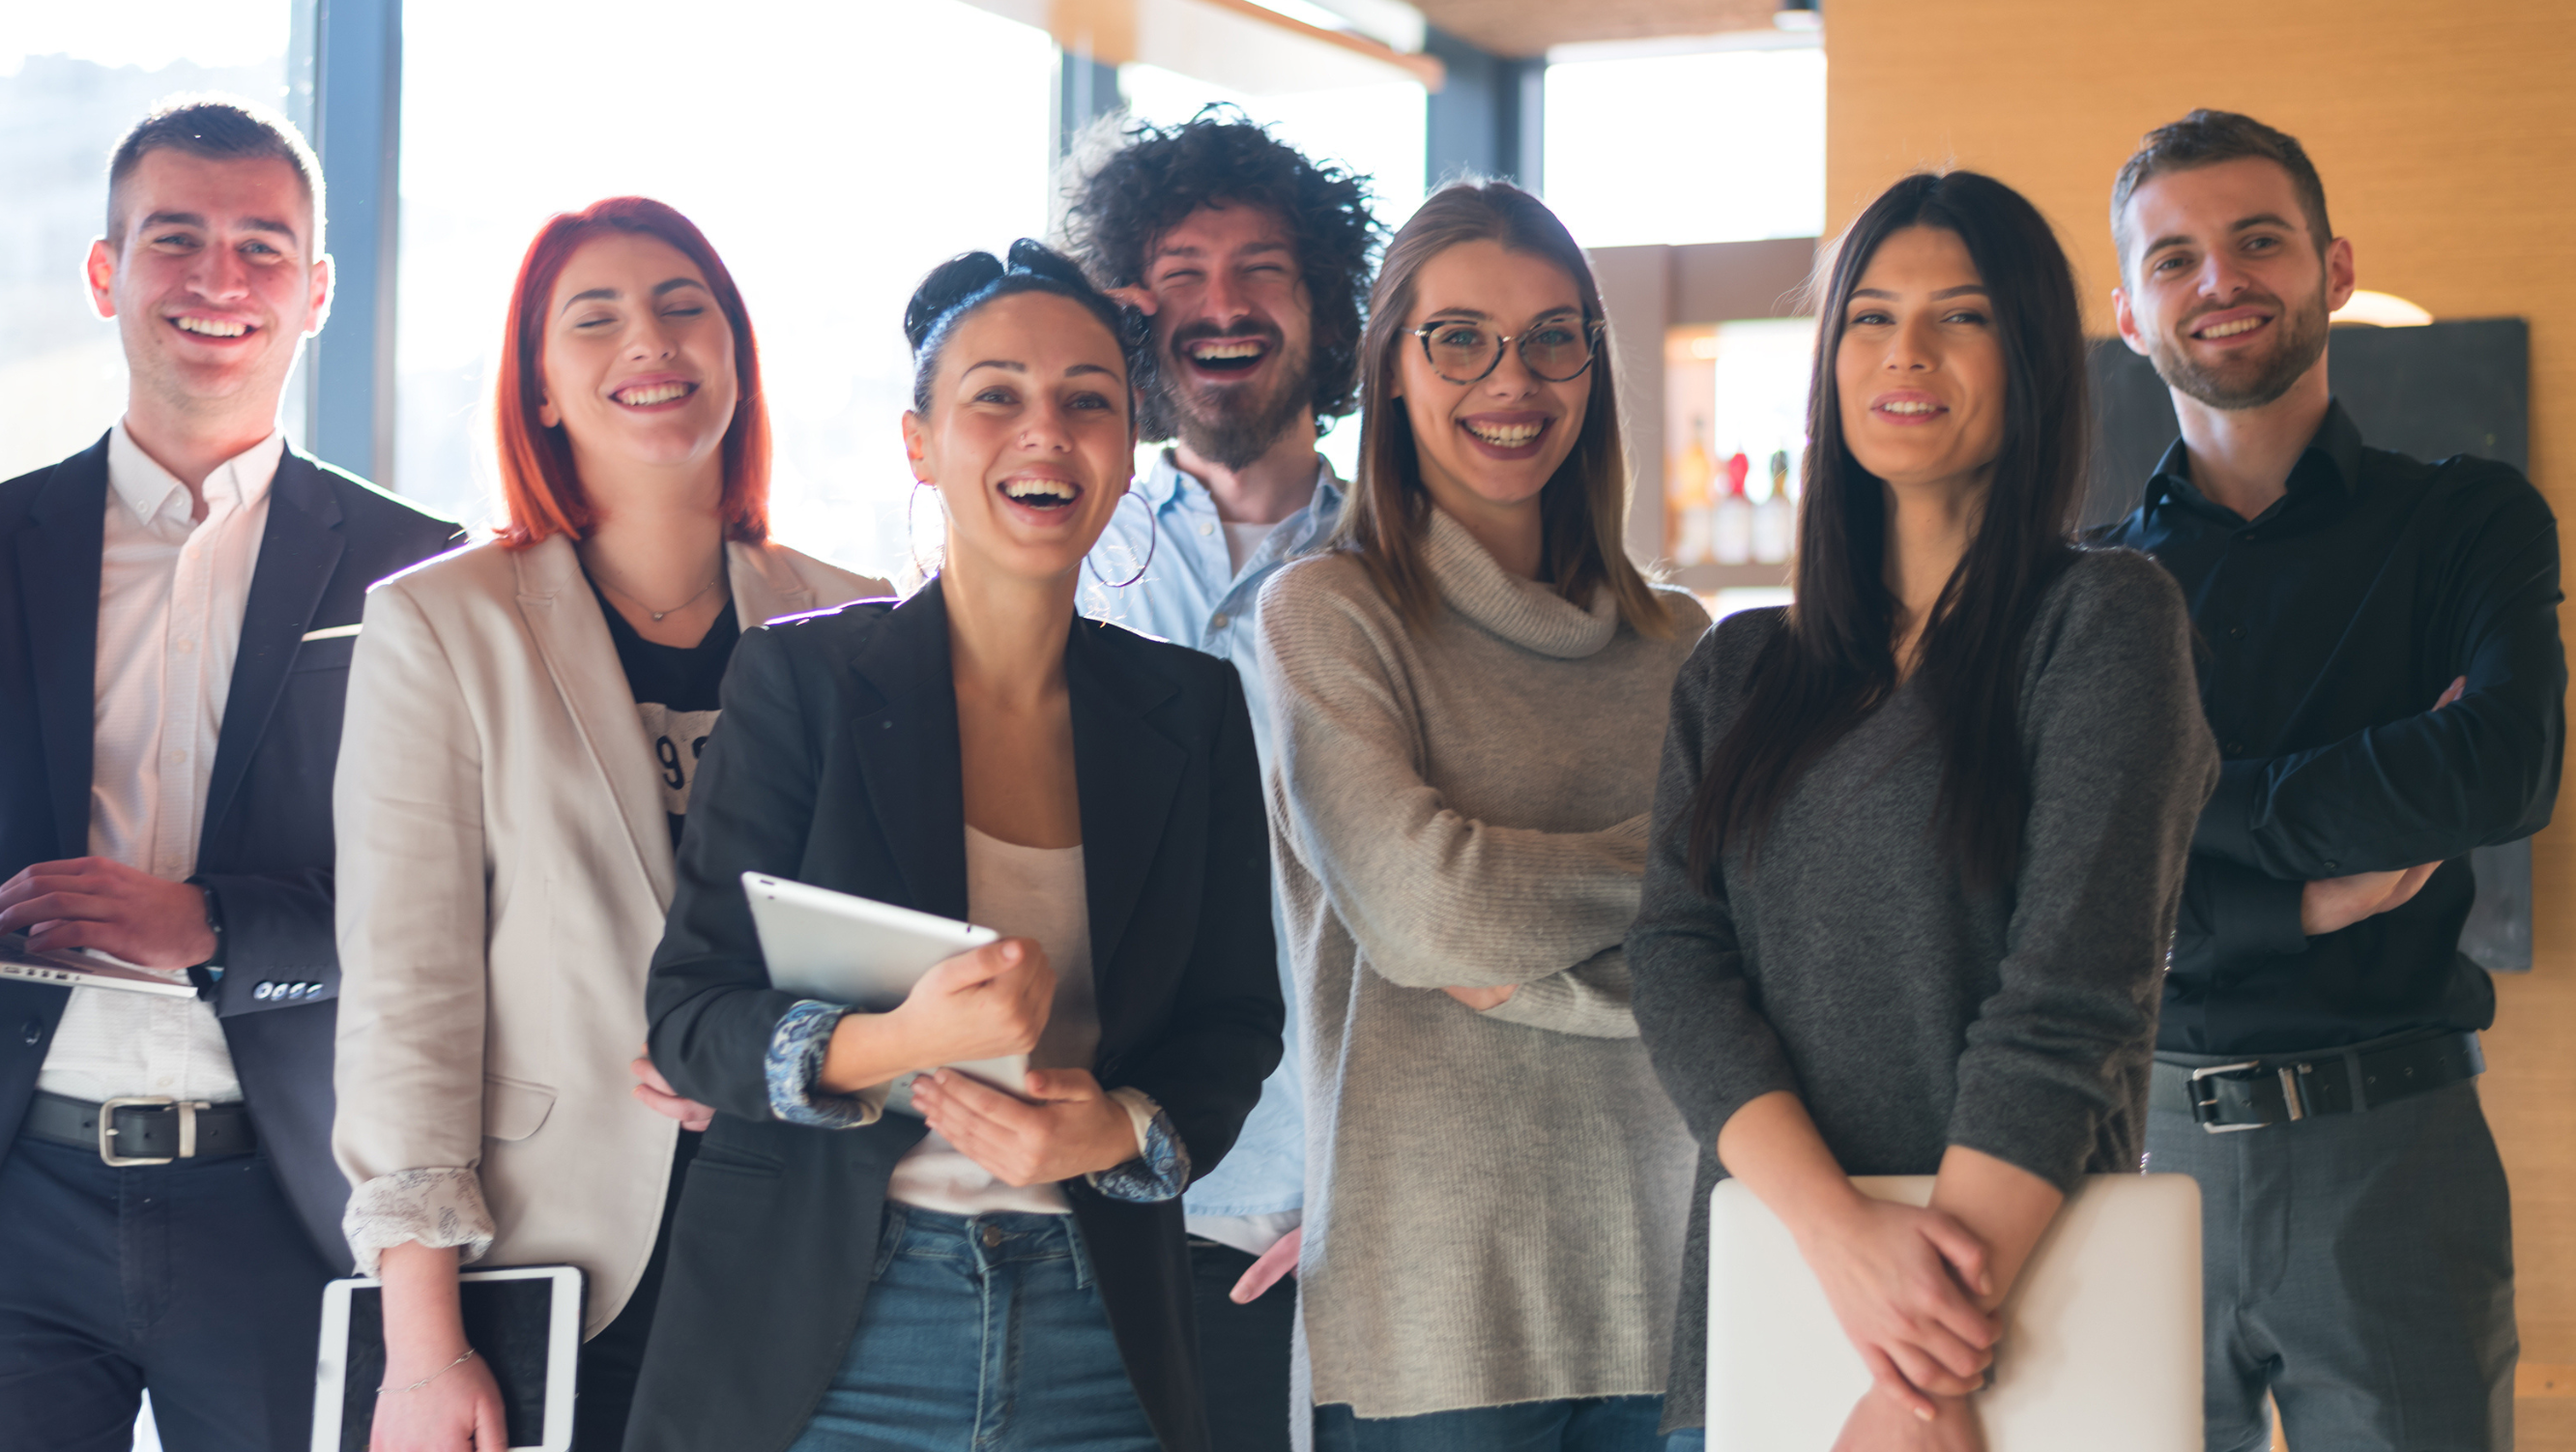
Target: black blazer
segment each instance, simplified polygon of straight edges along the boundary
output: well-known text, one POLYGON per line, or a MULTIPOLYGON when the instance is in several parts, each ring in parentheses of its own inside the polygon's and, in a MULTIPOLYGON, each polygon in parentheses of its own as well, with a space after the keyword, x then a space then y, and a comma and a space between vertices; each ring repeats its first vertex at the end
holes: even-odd
MULTIPOLYGON (((937 581, 900 605, 867 601, 747 631, 727 672, 719 724, 701 762, 667 930, 647 985, 652 1057, 679 1092, 719 1109, 686 1181, 628 1443, 631 1452, 784 1448, 800 1432, 842 1361, 873 1271, 885 1193, 895 1162, 925 1134, 920 1119, 892 1112, 865 1129, 833 1130, 782 1123, 770 1111, 764 1063, 774 1028, 799 997, 770 987, 739 875, 751 869, 962 919, 968 910, 960 755, 946 608, 937 581)), ((1101 1037, 1095 1070, 1104 1087, 1138 1087, 1163 1107, 1200 1177, 1222 1160, 1280 1057, 1283 1018, 1270 916, 1267 830, 1246 700, 1231 664, 1090 620, 1075 621, 1065 650, 1101 1037)), ((1124 1203, 1064 1182, 1131 1380, 1166 1450, 1206 1450, 1181 1202, 1124 1203)))
MULTIPOLYGON (((216 1006, 262 1147, 323 1258, 338 1268, 350 1264, 340 1220, 349 1189, 331 1154, 332 1070, 338 972, 334 939, 332 785, 353 636, 303 642, 306 631, 358 623, 370 584, 462 542, 459 526, 290 449, 276 471, 202 820, 197 879, 214 894, 225 925, 226 974, 203 992, 216 1006), (261 984, 319 984, 291 998, 258 994, 261 984)), ((0 484, 0 703, 0 881, 35 862, 87 856, 92 779, 95 673, 107 484, 107 438, 77 456, 0 484)), ((0 1154, 17 1133, 70 990, 0 979, 0 1154)))

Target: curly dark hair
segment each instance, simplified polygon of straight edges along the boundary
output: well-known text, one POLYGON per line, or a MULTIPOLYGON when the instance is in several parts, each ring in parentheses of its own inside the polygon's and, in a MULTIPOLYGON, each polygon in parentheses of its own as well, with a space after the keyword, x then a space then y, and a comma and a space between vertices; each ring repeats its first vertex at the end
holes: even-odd
MULTIPOLYGON (((1384 231, 1370 207, 1369 179, 1331 163, 1311 160, 1230 105, 1216 102, 1177 126, 1110 122, 1076 160, 1061 232, 1062 246, 1102 288, 1142 286, 1152 247, 1159 237, 1203 206, 1241 204, 1267 208, 1287 222, 1312 308, 1312 407, 1318 429, 1357 410, 1362 312, 1384 231)), ((1139 434, 1147 442, 1167 441, 1177 431, 1172 409, 1155 389, 1140 398, 1139 434)))

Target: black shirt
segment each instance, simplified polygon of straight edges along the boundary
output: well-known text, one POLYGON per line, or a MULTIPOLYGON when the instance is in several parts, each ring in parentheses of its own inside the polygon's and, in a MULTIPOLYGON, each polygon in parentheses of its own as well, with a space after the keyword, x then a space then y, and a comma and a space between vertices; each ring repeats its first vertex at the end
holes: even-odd
POLYGON ((645 736, 654 753, 674 849, 678 847, 698 759, 719 715, 721 682, 740 633, 736 612, 730 600, 695 647, 675 647, 644 640, 592 582, 634 699, 645 736))
POLYGON ((2190 482, 2185 445, 2168 448, 2137 509, 2100 539, 2152 553, 2181 583, 2197 632, 2202 707, 2223 754, 2220 784, 2198 823, 2165 989, 2160 1049, 2225 1054, 2326 1048, 2419 1028, 2484 1029, 2494 1018, 2493 984, 2457 947, 2474 895, 2469 850, 2530 836, 2549 821, 2561 770, 2565 669, 2555 611, 2561 597, 2555 519, 2536 489, 2512 466, 2463 455, 2431 464, 2368 447, 2338 402, 2289 475, 2286 495, 2252 522, 2206 499, 2190 482), (2299 905, 2305 881, 2443 862, 2410 903, 2320 938, 2302 936, 2299 905), (2465 676, 2467 693, 2449 708, 2431 709, 2449 683, 2465 676))

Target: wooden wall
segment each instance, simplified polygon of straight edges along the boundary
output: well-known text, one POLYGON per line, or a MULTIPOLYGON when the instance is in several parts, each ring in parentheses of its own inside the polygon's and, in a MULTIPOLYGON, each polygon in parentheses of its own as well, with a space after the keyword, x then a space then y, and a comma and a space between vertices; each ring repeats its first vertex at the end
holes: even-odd
MULTIPOLYGON (((2107 293, 2117 274, 2105 218, 2110 180, 2143 131, 2198 105, 2246 111, 2300 137, 2323 173, 2335 228, 2355 241, 2361 286, 2399 294, 2446 318, 2525 316, 2532 326, 2532 473, 2563 522, 2576 516, 2576 80, 2576 5, 2564 0, 2494 0, 2472 7, 2393 0, 2278 0, 2263 6, 2192 0, 2145 8, 2086 0, 1835 0, 1827 7, 1829 232, 1842 226, 1887 182, 1913 167, 1954 165, 1988 171, 2022 190, 2058 224, 2087 289, 2091 331, 2108 334, 2107 293)), ((2576 812, 2535 842, 2535 972, 2502 980, 2483 1097, 2513 1181, 2523 1358, 2518 1443, 2527 1452, 2576 1452, 2576 812)))

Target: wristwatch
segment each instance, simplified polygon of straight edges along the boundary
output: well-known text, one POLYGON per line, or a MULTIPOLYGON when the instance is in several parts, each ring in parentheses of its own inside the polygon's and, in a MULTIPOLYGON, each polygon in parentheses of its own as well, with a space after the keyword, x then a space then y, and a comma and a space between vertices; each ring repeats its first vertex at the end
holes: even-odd
POLYGON ((224 973, 227 940, 219 899, 213 890, 197 878, 192 877, 186 881, 199 889, 203 898, 206 922, 215 944, 213 952, 207 960, 188 969, 192 978, 198 980, 201 988, 220 981, 224 973))

